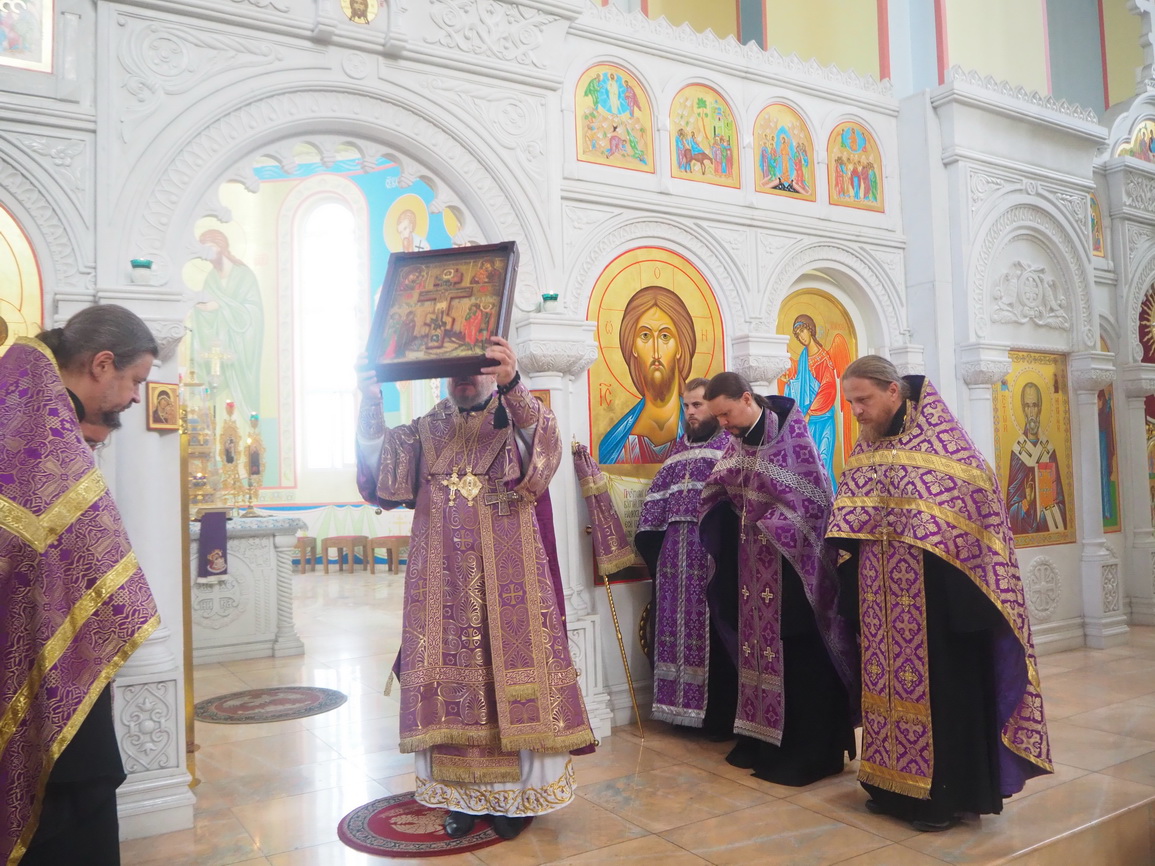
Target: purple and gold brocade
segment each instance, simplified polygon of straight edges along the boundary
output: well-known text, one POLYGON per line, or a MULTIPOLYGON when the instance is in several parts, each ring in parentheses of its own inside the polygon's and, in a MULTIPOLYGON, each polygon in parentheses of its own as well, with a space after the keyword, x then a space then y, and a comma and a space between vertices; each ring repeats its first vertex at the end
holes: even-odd
POLYGON ((1000 787, 1004 797, 1020 791, 1027 778, 1053 771, 1037 667, 1014 544, 1000 487, 989 465, 928 380, 916 405, 910 400, 901 433, 871 443, 860 438, 841 476, 828 536, 858 540, 863 692, 863 739, 860 781, 920 799, 929 798, 934 769, 923 575, 923 551, 938 557, 965 573, 1001 613, 1007 627, 994 635, 994 678, 1001 747, 999 757, 1000 787))
POLYGON ((54 763, 76 733, 92 705, 126 659, 160 623, 155 604, 105 482, 82 435, 74 409, 50 351, 38 341, 20 337, 0 360, 0 654, 0 795, 5 805, 0 823, 0 863, 18 863, 35 831, 45 786, 54 763))
POLYGON ((652 532, 655 544, 660 545, 654 577, 654 693, 651 718, 694 727, 702 727, 708 698, 709 638, 709 610, 706 589, 714 567, 701 543, 699 533, 700 502, 703 486, 732 437, 724 429, 706 442, 692 443, 683 435, 653 479, 641 510, 636 536, 640 547, 652 532))
POLYGON ((572 446, 573 461, 582 496, 586 503, 589 515, 594 555, 598 574, 610 575, 637 563, 637 556, 610 496, 608 479, 593 459, 585 445, 575 442, 572 446))
POLYGON ((447 399, 413 424, 385 430, 376 499, 383 503, 416 502, 404 596, 402 642, 398 665, 401 693, 401 752, 431 749, 434 779, 447 782, 503 782, 519 780, 518 750, 563 753, 594 743, 568 644, 564 623, 534 505, 545 492, 560 462, 561 447, 555 417, 520 383, 504 399, 513 427, 493 429, 493 402, 483 411, 462 413, 447 399), (531 429, 534 436, 524 466, 514 436, 531 429), (460 482, 468 476, 481 481, 474 496, 460 482))
MULTIPOLYGON (((780 746, 785 716, 784 667, 781 615, 782 557, 791 564, 799 576, 829 657, 848 691, 852 718, 857 719, 858 683, 858 655, 850 627, 837 613, 838 588, 834 552, 825 539, 833 493, 815 444, 797 406, 793 404, 780 431, 775 412, 767 408, 763 445, 751 446, 734 436, 708 479, 702 494, 701 511, 704 518, 714 509, 731 508, 740 515, 739 566, 739 611, 736 658, 739 674, 739 694, 735 731, 780 746)), ((708 551, 713 551, 722 539, 702 537, 708 551)), ((771 397, 771 404, 780 405, 789 398, 771 397)))

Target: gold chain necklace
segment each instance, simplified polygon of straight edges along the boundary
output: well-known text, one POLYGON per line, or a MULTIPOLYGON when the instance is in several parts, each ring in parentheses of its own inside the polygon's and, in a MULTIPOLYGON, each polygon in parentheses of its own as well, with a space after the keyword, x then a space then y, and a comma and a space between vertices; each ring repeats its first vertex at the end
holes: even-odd
POLYGON ((449 505, 455 504, 456 493, 461 493, 467 504, 472 506, 474 499, 482 492, 484 485, 480 477, 473 473, 473 466, 478 456, 481 426, 486 416, 486 412, 464 413, 458 411, 454 420, 455 435, 454 441, 458 440, 458 433, 462 433, 462 458, 448 479, 443 479, 441 483, 449 489, 449 505), (477 418, 476 424, 471 416, 475 414, 477 418), (459 475, 460 469, 464 469, 464 475, 459 475), (464 422, 464 431, 459 427, 464 422))

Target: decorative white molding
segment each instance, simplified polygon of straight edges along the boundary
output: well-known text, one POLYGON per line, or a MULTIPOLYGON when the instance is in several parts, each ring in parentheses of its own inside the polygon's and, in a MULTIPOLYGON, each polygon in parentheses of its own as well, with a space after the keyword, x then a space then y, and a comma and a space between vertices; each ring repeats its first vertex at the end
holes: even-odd
POLYGON ((281 51, 268 43, 234 36, 224 32, 137 18, 120 12, 116 17, 116 24, 124 30, 116 55, 126 74, 120 86, 137 101, 126 108, 120 119, 121 141, 129 142, 137 126, 161 106, 166 98, 187 93, 199 85, 221 74, 273 64, 282 59, 281 51))
POLYGON ((738 335, 733 338, 732 368, 753 385, 773 383, 789 369, 791 360, 788 350, 789 336, 775 334, 760 333, 738 335))
POLYGON ((679 58, 689 55, 695 60, 711 58, 733 66, 735 73, 760 78, 787 76, 799 79, 812 87, 818 83, 824 92, 841 95, 845 99, 847 89, 878 97, 891 97, 893 89, 889 79, 879 81, 872 76, 861 76, 852 71, 844 71, 833 65, 823 66, 813 59, 804 61, 795 54, 784 56, 775 49, 763 50, 752 41, 744 45, 732 36, 720 38, 711 31, 699 32, 686 23, 675 27, 664 17, 654 20, 639 12, 624 12, 612 5, 588 9, 572 27, 572 31, 603 41, 611 41, 623 47, 679 58))
POLYGON ((162 363, 172 359, 175 355, 177 347, 187 332, 187 327, 183 322, 165 319, 152 319, 146 318, 145 321, 154 337, 157 341, 160 352, 159 359, 162 363))
POLYGON ((1121 597, 1119 579, 1119 563, 1115 561, 1105 563, 1101 567, 1103 609, 1106 614, 1121 611, 1121 597))
POLYGON ((1062 190, 1048 189, 1047 191, 1067 212, 1076 224, 1085 227, 1089 232, 1090 224, 1090 198, 1084 193, 1073 193, 1062 190))
POLYGON ((47 245, 54 271, 53 277, 55 294, 85 291, 85 282, 80 272, 76 251, 66 229, 53 205, 40 189, 29 179, 24 171, 5 160, 0 153, 0 189, 25 209, 35 224, 24 229, 38 231, 47 245))
MULTIPOLYGON (((276 559, 276 634, 272 653, 276 658, 304 654, 304 645, 296 631, 293 600, 293 560, 296 550, 295 546, 297 539, 295 534, 281 532, 272 536, 276 559)), ((299 524, 304 522, 294 519, 299 524)))
POLYGON ((530 315, 519 322, 517 328, 518 343, 516 348, 519 367, 528 375, 558 374, 573 379, 585 373, 598 357, 598 350, 594 335, 596 323, 548 314, 530 315))
POLYGON ((530 7, 488 0, 431 0, 430 18, 440 28, 440 32, 426 37, 426 42, 464 54, 540 69, 546 69, 547 61, 536 53, 544 46, 544 28, 562 19, 530 7))
POLYGON ((282 13, 290 13, 290 6, 282 0, 232 0, 232 2, 239 4, 247 4, 259 9, 265 9, 270 8, 275 11, 282 13))
POLYGON ((1072 289, 1078 300, 1079 317, 1078 330, 1081 345, 1086 348, 1095 346, 1093 322, 1090 305, 1089 282, 1084 260, 1088 258, 1089 250, 1082 250, 1086 239, 1080 238, 1080 247, 1076 246, 1068 230, 1051 214, 1034 205, 1020 203, 1010 206, 989 224, 971 264, 972 305, 976 336, 986 336, 991 321, 988 317, 986 300, 989 294, 993 299, 996 290, 993 278, 988 281, 988 272, 996 251, 1024 232, 1036 242, 1060 254, 1056 257, 1071 270, 1072 289))
POLYGON ((363 53, 354 51, 346 54, 342 60, 342 69, 346 75, 355 80, 359 81, 365 79, 371 70, 370 62, 367 56, 363 53))
POLYGON ((1103 352, 1083 352, 1069 355, 1069 379, 1075 392, 1095 393, 1113 384, 1116 376, 1115 359, 1114 354, 1103 352))
POLYGON ((888 347, 888 352, 890 359, 901 376, 916 375, 924 375, 926 371, 924 346, 912 343, 906 343, 888 347))
POLYGON ((980 387, 993 385, 1010 373, 1012 364, 1009 360, 1005 362, 987 360, 983 361, 968 361, 960 364, 960 373, 965 384, 974 387, 980 387))
POLYGON ((972 216, 976 214, 988 200, 997 194, 1001 194, 1009 184, 1015 184, 1012 180, 994 175, 977 169, 972 166, 968 168, 968 184, 970 199, 970 211, 972 216))
POLYGON ((176 735, 179 728, 176 717, 178 690, 176 680, 125 685, 117 690, 117 704, 123 733, 120 742, 126 773, 135 773, 179 767, 181 746, 176 735))
POLYGON ((993 303, 990 318, 993 323, 1036 324, 1044 327, 1066 330, 1070 330, 1071 320, 1066 310, 1067 301, 1057 281, 1049 277, 1044 266, 1016 260, 1009 266, 992 289, 991 296, 993 303))
POLYGON ((88 185, 89 155, 87 140, 81 139, 16 133, 11 136, 17 141, 22 150, 34 156, 60 183, 78 209, 84 210, 84 200, 88 185))
POLYGON ((1155 179, 1143 176, 1135 172, 1127 172, 1123 186, 1124 200, 1124 207, 1133 209, 1150 214, 1155 213, 1155 179))
POLYGON ((1054 561, 1045 556, 1036 556, 1022 573, 1027 603, 1031 614, 1032 621, 1047 622, 1052 618, 1058 606, 1062 592, 1062 577, 1054 561))
POLYGON ((1124 395, 1129 398, 1144 398, 1151 395, 1155 395, 1155 364, 1133 363, 1124 365, 1119 368, 1119 377, 1124 395))
POLYGON ((1074 119, 1094 124, 1098 124, 1098 118, 1094 110, 1062 100, 1056 101, 1052 96, 1033 91, 1027 91, 1023 86, 1015 86, 1004 80, 1000 81, 989 75, 985 76, 976 71, 963 69, 960 65, 954 65, 947 70, 945 78, 947 83, 963 83, 1003 97, 1021 102, 1074 119))

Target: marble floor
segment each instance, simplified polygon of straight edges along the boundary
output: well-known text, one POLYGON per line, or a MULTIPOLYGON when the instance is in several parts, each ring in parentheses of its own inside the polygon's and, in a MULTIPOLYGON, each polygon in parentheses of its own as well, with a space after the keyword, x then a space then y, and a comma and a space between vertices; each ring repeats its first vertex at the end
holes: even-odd
POLYGON ((350 700, 336 711, 304 719, 263 725, 197 725, 197 813, 194 829, 122 843, 124 866, 329 866, 377 863, 421 863, 425 866, 630 863, 675 866, 704 863, 875 866, 934 866, 941 863, 1105 866, 1155 864, 1155 628, 1133 628, 1128 646, 1102 651, 1081 649, 1043 657, 1041 667, 1057 773, 1032 782, 997 815, 936 834, 918 834, 906 824, 866 812, 852 763, 842 775, 799 790, 761 782, 721 760, 727 745, 708 743, 659 723, 648 724, 644 745, 635 727, 619 727, 594 755, 575 759, 579 796, 568 808, 541 818, 519 839, 468 854, 430 860, 385 860, 354 852, 336 839, 337 822, 346 812, 372 799, 413 789, 412 758, 396 752, 398 702, 381 694, 396 649, 401 581, 397 575, 359 573, 297 576, 296 621, 308 654, 289 659, 260 659, 200 666, 195 671, 197 698, 272 684, 311 684, 344 690, 350 700))

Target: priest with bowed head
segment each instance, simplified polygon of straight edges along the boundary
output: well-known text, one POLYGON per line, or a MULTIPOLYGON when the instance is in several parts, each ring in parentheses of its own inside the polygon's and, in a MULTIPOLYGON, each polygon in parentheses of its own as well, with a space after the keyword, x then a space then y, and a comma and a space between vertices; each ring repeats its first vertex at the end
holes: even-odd
POLYGON ((861 634, 863 739, 859 781, 870 796, 866 809, 908 821, 919 831, 946 830, 966 814, 999 814, 1004 799, 1021 790, 1026 779, 1053 771, 1036 661, 1006 504, 989 464, 926 377, 900 375, 891 361, 873 354, 854 361, 842 374, 843 395, 860 427, 860 436, 842 474, 827 535, 850 555, 842 566, 844 611, 861 634))
POLYGON ((685 433, 679 437, 652 481, 640 513, 634 544, 654 579, 654 691, 651 718, 702 730, 717 741, 732 738, 738 674, 726 653, 717 629, 711 625, 706 589, 711 579, 734 582, 735 552, 731 547, 722 552, 726 560, 716 566, 701 544, 698 525, 702 488, 731 438, 710 413, 704 395, 710 380, 698 377, 686 383, 681 396, 685 433))
POLYGON ((46 330, 33 339, 19 337, 0 359, 0 489, 6 507, 0 510, 0 705, 4 720, 4 747, 0 752, 0 862, 36 866, 82 863, 103 866, 120 864, 116 791, 125 778, 113 721, 111 680, 125 660, 159 625, 157 609, 106 484, 90 450, 121 425, 120 414, 140 401, 140 390, 158 354, 158 346, 146 324, 129 310, 115 305, 98 305, 80 311, 63 326, 46 330))
POLYGON ((394 669, 401 687, 400 751, 416 754, 416 799, 428 807, 446 809, 445 832, 456 839, 473 831, 476 816, 488 816, 497 835, 513 839, 529 816, 542 815, 569 804, 575 795, 571 752, 591 752, 594 741, 568 644, 548 485, 561 460, 562 446, 555 417, 521 382, 514 350, 506 340, 493 336, 485 354, 491 363, 479 375, 454 377, 446 382, 449 397, 408 425, 386 428, 379 387, 371 369, 361 375, 362 405, 358 433, 358 486, 365 500, 386 509, 408 504, 415 512, 405 581, 401 647, 394 669))
POLYGON ((737 709, 732 731, 740 738, 727 759, 732 765, 753 770, 757 778, 783 785, 802 786, 843 771, 845 755, 856 753, 853 729, 858 707, 857 656, 851 630, 839 615, 834 550, 824 542, 832 497, 831 483, 797 402, 787 396, 759 396, 740 374, 725 371, 711 379, 705 392, 711 414, 734 435, 706 481, 700 507, 702 544, 719 565, 729 550, 737 550, 737 571, 718 570, 709 587, 711 614, 738 675, 737 709))

